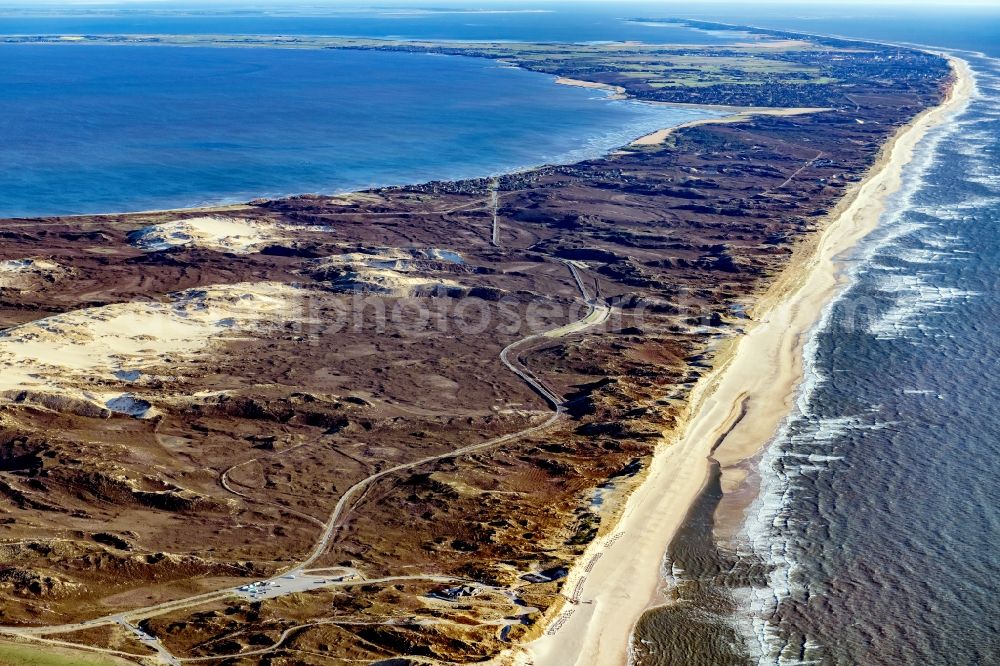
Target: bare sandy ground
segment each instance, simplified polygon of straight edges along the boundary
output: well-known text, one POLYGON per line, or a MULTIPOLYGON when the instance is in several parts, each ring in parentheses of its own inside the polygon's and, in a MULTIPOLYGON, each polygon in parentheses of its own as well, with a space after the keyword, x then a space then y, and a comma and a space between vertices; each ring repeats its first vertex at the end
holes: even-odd
POLYGON ((659 145, 671 134, 679 129, 710 123, 733 123, 745 120, 755 115, 788 116, 819 112, 829 110, 822 108, 755 108, 721 107, 706 106, 698 107, 691 108, 714 109, 732 112, 732 115, 695 120, 672 127, 664 128, 638 138, 632 142, 631 146, 659 145))
POLYGON ((438 278, 427 278, 408 275, 398 270, 387 268, 354 267, 348 272, 340 285, 341 289, 353 292, 370 293, 390 297, 407 297, 430 293, 436 289, 461 289, 463 285, 453 280, 438 278))
POLYGON ((564 77, 558 77, 555 81, 556 84, 585 88, 604 90, 613 93, 610 99, 623 99, 627 98, 625 88, 609 84, 581 80, 564 77))
POLYGON ((315 260, 310 264, 313 269, 339 269, 345 271, 344 276, 339 282, 340 288, 351 291, 401 297, 418 295, 438 288, 459 289, 463 286, 454 280, 421 276, 413 273, 429 262, 457 263, 462 261, 460 254, 435 248, 396 248, 374 247, 315 260))
POLYGON ((257 251, 268 245, 286 240, 296 227, 243 218, 212 215, 172 221, 142 228, 131 233, 129 237, 135 246, 146 251, 158 251, 181 246, 195 246, 218 251, 245 254, 257 251))
POLYGON ((951 59, 957 78, 947 102, 922 114, 890 140, 868 177, 845 198, 815 246, 804 250, 758 305, 755 326, 720 355, 716 368, 699 383, 693 394, 686 429, 660 447, 641 486, 631 495, 614 530, 593 542, 568 576, 563 593, 571 600, 550 622, 542 636, 501 660, 536 666, 619 666, 627 663, 632 629, 644 610, 662 602, 660 569, 665 551, 707 478, 708 456, 717 445, 715 456, 725 468, 755 454, 766 444, 789 412, 802 376, 804 344, 825 307, 845 285, 840 259, 877 225, 889 196, 900 187, 903 169, 911 160, 915 148, 930 129, 948 120, 968 100, 975 85, 965 61, 951 59))
POLYGON ((284 284, 263 282, 222 285, 181 292, 162 302, 134 302, 84 309, 48 317, 6 330, 0 336, 0 399, 25 401, 44 406, 55 404, 53 398, 69 399, 78 409, 133 412, 135 401, 150 380, 157 384, 168 378, 154 374, 173 364, 169 359, 188 358, 207 351, 212 343, 247 335, 264 325, 296 316, 297 289, 284 284))
POLYGON ((67 270, 55 262, 42 259, 26 258, 0 261, 0 288, 22 289, 30 288, 36 280, 55 280, 66 274, 67 270))
POLYGON ((460 254, 452 251, 435 248, 405 248, 383 247, 371 247, 322 258, 312 262, 315 267, 359 266, 370 268, 390 269, 397 271, 412 271, 418 269, 422 263, 429 261, 453 263, 459 263, 463 261, 460 254))

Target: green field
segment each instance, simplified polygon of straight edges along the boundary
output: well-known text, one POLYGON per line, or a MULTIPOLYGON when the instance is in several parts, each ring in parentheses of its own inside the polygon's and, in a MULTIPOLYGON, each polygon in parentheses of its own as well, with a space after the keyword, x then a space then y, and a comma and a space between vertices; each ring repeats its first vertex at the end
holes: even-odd
POLYGON ((131 662, 111 657, 107 657, 90 652, 54 647, 18 643, 0 642, 0 666, 120 666, 131 662))

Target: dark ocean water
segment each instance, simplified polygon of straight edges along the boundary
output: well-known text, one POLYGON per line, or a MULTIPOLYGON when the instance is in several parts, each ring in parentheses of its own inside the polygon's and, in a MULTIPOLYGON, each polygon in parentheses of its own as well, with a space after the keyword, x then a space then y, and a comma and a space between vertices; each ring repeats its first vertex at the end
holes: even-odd
POLYGON ((908 171, 904 189, 896 196, 879 229, 850 260, 855 284, 831 310, 809 349, 809 373, 794 415, 759 463, 763 491, 750 510, 742 536, 722 547, 773 565, 767 583, 735 589, 737 629, 759 664, 1000 664, 1000 556, 1000 486, 997 475, 1000 460, 1000 339, 996 330, 1000 301, 1000 60, 963 52, 977 72, 979 95, 963 114, 928 138, 908 171))
MULTIPOLYGON (((996 325, 1000 312, 1000 59, 983 53, 960 51, 976 72, 978 93, 965 110, 929 135, 906 171, 904 187, 892 200, 878 230, 846 259, 852 285, 828 311, 807 347, 807 375, 794 412, 754 467, 761 488, 736 535, 714 535, 715 510, 723 496, 714 478, 667 554, 664 576, 685 602, 646 613, 638 631, 637 662, 646 665, 794 664, 972 666, 1000 663, 1000 480, 1000 338, 996 325)), ((929 26, 917 42, 933 43, 933 30, 929 26)))
MULTIPOLYGON (((0 11, 0 33, 169 32, 323 34, 460 39, 642 40, 680 42, 716 40, 716 36, 620 20, 630 16, 691 15, 706 19, 937 46, 967 58, 977 73, 979 95, 961 116, 935 132, 920 150, 879 231, 850 258, 852 285, 817 329, 808 349, 808 375, 795 412, 755 466, 762 489, 734 538, 713 535, 713 512, 721 494, 715 478, 667 558, 667 580, 692 601, 682 607, 648 612, 637 632, 644 665, 800 664, 875 665, 983 665, 1000 663, 1000 483, 1000 367, 1000 284, 1000 7, 934 9, 847 5, 600 4, 581 7, 538 4, 546 13, 359 12, 210 14, 203 9, 184 16, 94 9, 62 15, 0 11)), ((488 173, 506 168, 601 151, 652 120, 641 107, 597 100, 585 91, 553 87, 547 78, 469 60, 404 56, 338 68, 314 55, 286 52, 133 49, 83 52, 73 48, 34 51, 21 58, 53 58, 34 67, 12 64, 13 50, 0 49, 0 90, 0 118, 21 104, 53 124, 10 139, 9 126, 0 124, 0 209, 135 208, 308 189, 346 189, 361 184, 488 173), (365 119, 331 122, 314 103, 331 105, 341 113, 374 112, 364 96, 374 75, 391 82, 376 112, 388 112, 374 134, 365 119), (9 184, 40 168, 38 154, 55 154, 61 144, 75 160, 12 203, 9 184), (104 131, 138 142, 137 153, 59 140, 64 132, 90 137, 96 117, 104 131), (351 148, 312 152, 334 134, 351 148), (214 162, 237 174, 236 184, 216 180, 214 162), (310 144, 282 131, 284 121, 305 132, 310 144), (88 172, 87 150, 108 164, 88 172), (111 59, 109 79, 89 58, 111 59), (113 203, 124 193, 148 204, 113 203), (149 161, 150 145, 158 146, 163 163, 149 161), (282 165, 260 181, 260 165, 282 165), (308 92, 290 72, 301 73, 312 85, 308 92), (281 149, 288 144, 302 148, 297 159, 281 149), (151 167, 166 177, 136 177, 151 167), (274 131, 274 145, 257 145, 274 131), (78 198, 58 198, 65 187, 78 198)))

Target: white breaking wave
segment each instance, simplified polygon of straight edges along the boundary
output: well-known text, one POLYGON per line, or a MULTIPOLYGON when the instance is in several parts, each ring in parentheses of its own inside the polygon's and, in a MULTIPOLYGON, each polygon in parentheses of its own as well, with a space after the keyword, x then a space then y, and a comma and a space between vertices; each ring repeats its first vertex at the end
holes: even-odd
POLYGON ((734 623, 751 657, 759 665, 793 666, 818 662, 822 655, 821 646, 805 637, 805 660, 799 659, 800 649, 790 644, 770 619, 781 600, 806 592, 799 564, 795 558, 794 545, 786 532, 798 520, 790 508, 795 492, 800 489, 797 479, 831 472, 835 464, 843 460, 842 456, 813 452, 807 453, 793 452, 788 449, 812 448, 823 452, 838 439, 852 432, 887 427, 888 423, 869 424, 863 416, 823 418, 810 417, 811 403, 816 390, 825 380, 813 364, 809 363, 809 385, 804 387, 797 402, 798 418, 785 424, 759 463, 762 481, 758 496, 748 510, 743 532, 737 545, 737 553, 759 557, 772 567, 767 589, 748 587, 736 591, 734 599, 740 609, 734 623))
MULTIPOLYGON (((993 207, 1000 203, 1000 197, 985 196, 967 197, 961 202, 951 202, 947 204, 943 204, 924 206, 916 206, 912 208, 913 212, 918 212, 943 221, 960 221, 970 218, 970 213, 987 208, 993 207)), ((930 242, 924 239, 925 244, 930 242)))
POLYGON ((937 329, 924 321, 925 315, 943 313, 953 301, 967 299, 981 295, 980 293, 948 287, 938 287, 933 284, 934 273, 922 273, 907 275, 895 273, 882 276, 879 280, 878 290, 895 295, 895 303, 870 324, 869 333, 880 339, 912 338, 914 333, 932 336, 937 329))
POLYGON ((925 265, 930 265, 936 263, 947 256, 947 253, 925 248, 898 247, 892 249, 888 254, 910 264, 925 265))
MULTIPOLYGON (((811 636, 798 637, 796 646, 791 645, 777 623, 775 612, 782 601, 803 590, 807 582, 801 574, 789 528, 797 521, 791 506, 801 477, 832 473, 842 458, 830 453, 830 444, 851 431, 887 427, 886 423, 871 424, 872 414, 829 418, 816 417, 811 406, 817 390, 825 380, 817 365, 820 333, 829 329, 835 305, 844 295, 828 306, 805 344, 804 380, 792 412, 762 454, 758 467, 761 483, 758 495, 747 511, 741 533, 733 545, 737 555, 759 558, 771 567, 766 589, 747 587, 732 592, 738 609, 733 621, 753 662, 760 666, 795 666, 822 662, 824 649, 811 636)), ((945 206, 919 206, 914 200, 937 158, 942 140, 955 139, 959 154, 977 161, 969 177, 989 179, 995 176, 980 153, 995 136, 985 131, 970 138, 966 121, 969 105, 960 111, 957 121, 939 127, 928 135, 906 171, 903 187, 890 201, 877 234, 853 254, 846 294, 850 293, 862 275, 879 270, 879 289, 895 297, 895 304, 871 325, 871 335, 891 338, 916 326, 921 313, 942 308, 954 300, 977 295, 970 291, 935 287, 925 279, 934 274, 907 275, 901 269, 874 265, 879 253, 915 265, 929 265, 957 252, 953 236, 930 232, 930 224, 915 221, 907 212, 917 212, 944 222, 964 220, 975 208, 996 203, 996 198, 986 197, 945 206), (910 236, 917 240, 916 247, 901 248, 895 243, 910 236)), ((982 88, 978 88, 972 104, 983 101, 982 88)), ((990 111, 998 108, 990 101, 990 111)))
POLYGON ((967 180, 987 187, 994 190, 1000 190, 1000 171, 990 162, 983 161, 971 166, 967 175, 967 180))
MULTIPOLYGON (((928 246, 938 249, 948 249, 953 247, 955 243, 959 239, 957 236, 941 234, 932 234, 922 239, 923 243, 928 246)), ((953 252, 957 252, 959 250, 952 250, 953 252)), ((940 218, 943 219, 952 219, 950 218, 940 218)))

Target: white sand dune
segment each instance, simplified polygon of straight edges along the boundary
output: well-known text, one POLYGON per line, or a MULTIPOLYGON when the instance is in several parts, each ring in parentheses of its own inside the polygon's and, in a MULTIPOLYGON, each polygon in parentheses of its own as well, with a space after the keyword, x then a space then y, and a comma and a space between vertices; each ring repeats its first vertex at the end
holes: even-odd
POLYGON ((400 297, 427 295, 458 290, 466 291, 460 283, 449 279, 410 276, 396 270, 377 268, 354 267, 334 283, 337 289, 344 291, 369 293, 400 297))
POLYGON ((420 262, 432 261, 436 262, 459 263, 463 262, 461 255, 453 251, 436 248, 425 248, 372 247, 315 260, 312 265, 319 268, 329 268, 343 266, 358 266, 376 269, 387 269, 399 271, 411 271, 418 267, 420 262))
POLYGON ((28 288, 40 280, 55 280, 66 274, 67 270, 55 262, 39 259, 25 258, 0 261, 0 288, 24 289, 28 288))
POLYGON ((464 289, 460 283, 449 279, 406 274, 419 269, 428 262, 462 263, 462 258, 457 253, 434 248, 425 249, 413 248, 380 248, 369 248, 315 260, 311 264, 311 268, 316 271, 332 270, 337 275, 332 281, 336 289, 349 292, 359 292, 401 297, 423 295, 464 289))
POLYGON ((130 393, 153 372, 160 382, 170 362, 210 352, 209 345, 260 331, 269 324, 293 319, 301 290, 279 283, 264 282, 221 285, 178 292, 164 302, 135 302, 84 309, 31 322, 0 333, 0 400, 29 402, 46 406, 60 404, 59 397, 125 413, 134 413, 145 398, 130 393))
MULTIPOLYGON (((160 251, 176 247, 191 246, 238 254, 247 254, 255 252, 271 244, 287 241, 299 227, 251 219, 216 216, 203 216, 163 223, 142 228, 131 233, 129 237, 133 245, 145 251, 160 251)), ((322 227, 309 227, 309 230, 326 230, 322 227)))

